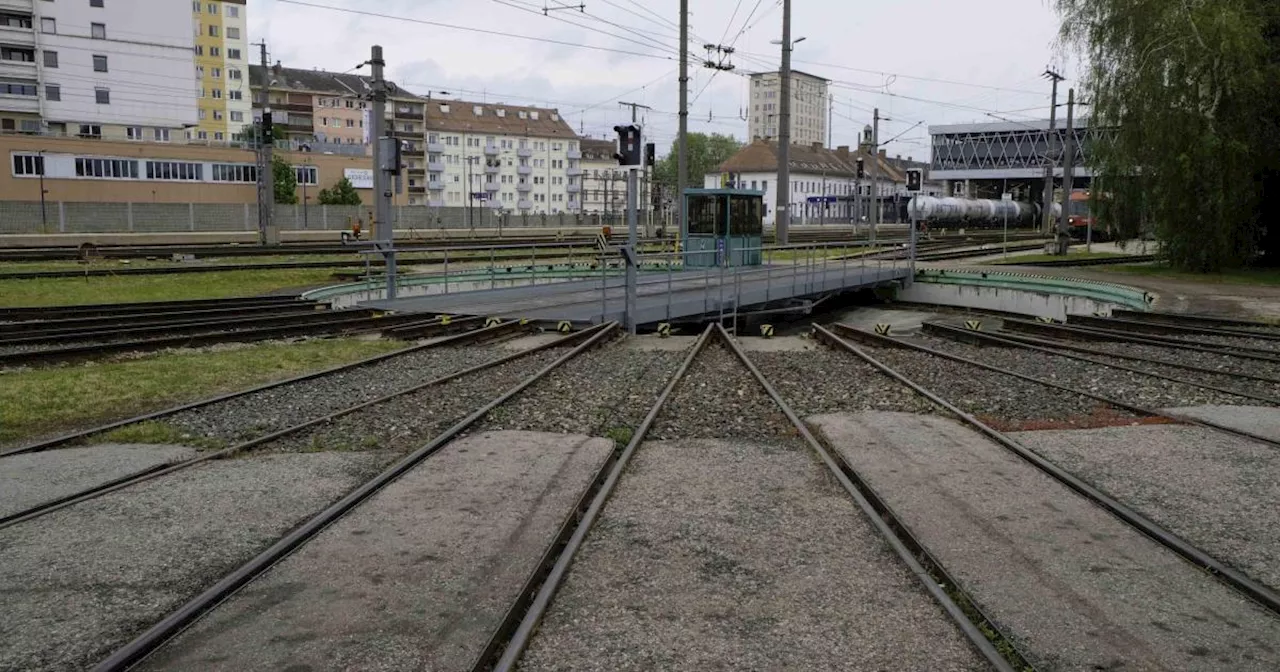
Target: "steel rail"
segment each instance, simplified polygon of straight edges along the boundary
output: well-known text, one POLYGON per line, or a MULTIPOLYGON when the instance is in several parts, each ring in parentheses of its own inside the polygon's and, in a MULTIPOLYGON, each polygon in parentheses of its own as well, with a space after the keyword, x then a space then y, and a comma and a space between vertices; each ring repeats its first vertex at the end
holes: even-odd
POLYGON ((1114 309, 1110 312, 1112 317, 1123 319, 1158 322, 1165 322, 1175 324, 1189 324, 1195 326, 1211 326, 1244 329, 1259 328, 1271 330, 1275 333, 1280 333, 1280 323, 1271 323, 1258 321, 1200 315, 1188 315, 1155 311, 1149 312, 1136 311, 1123 309, 1114 309))
POLYGON ((1050 348, 975 330, 964 329, 950 325, 929 321, 922 323, 922 332, 960 342, 965 342, 976 345, 993 345, 1017 348, 1033 352, 1085 362, 1097 365, 1147 376, 1157 379, 1180 383, 1218 392, 1265 402, 1272 405, 1280 406, 1280 398, 1217 386, 1194 380, 1144 370, 1136 367, 1104 361, 1096 358, 1054 350, 1050 348))
MULTIPOLYGON (((207 398, 90 428, 61 435, 32 444, 0 451, 0 458, 21 454, 45 451, 95 435, 138 423, 157 419, 260 392, 345 371, 372 365, 390 359, 432 348, 480 337, 486 337, 495 334, 496 330, 487 332, 483 330, 469 332, 437 341, 413 346, 313 372, 207 398)), ((481 323, 481 317, 454 320, 450 325, 437 324, 441 332, 450 331, 481 323)), ((503 330, 509 330, 518 325, 501 325, 503 330)))
POLYGON ((959 584, 927 550, 923 544, 861 475, 836 452, 830 451, 817 438, 721 325, 714 324, 721 338, 738 359, 747 367, 758 382, 864 514, 903 563, 955 623, 977 651, 999 672, 1014 672, 1014 662, 1021 671, 1031 667, 1019 651, 1016 661, 1011 661, 998 651, 992 642, 979 628, 979 623, 989 628, 1016 651, 1011 639, 1004 635, 995 623, 982 612, 959 584), (934 578, 935 574, 942 576, 947 585, 960 592, 979 618, 976 624, 934 578), (919 558, 923 557, 931 566, 927 569, 919 558))
POLYGON ((712 327, 707 325, 635 431, 624 448, 612 452, 581 496, 502 620, 471 667, 474 672, 514 669, 567 576, 578 551, 613 493, 623 473, 672 393, 711 337, 712 327))
POLYGON ((1003 318, 1002 325, 1005 330, 1045 335, 1046 334, 1076 340, 1123 342, 1202 352, 1260 361, 1280 362, 1280 352, 1273 356, 1244 351, 1214 344, 1206 344, 1177 339, 1149 335, 1141 336, 1106 330, 1060 324, 1050 324, 1019 319, 1003 318))
POLYGON ((232 595, 266 570, 280 561, 378 492, 420 464, 494 409, 517 395, 566 362, 591 348, 616 331, 617 323, 606 323, 591 330, 560 339, 555 343, 562 343, 567 339, 581 340, 584 335, 589 335, 584 342, 470 414, 420 448, 412 452, 278 540, 268 548, 171 613, 139 636, 104 659, 92 669, 96 672, 113 672, 126 669, 139 661, 206 612, 232 595))
POLYGON ((549 348, 567 344, 580 337, 581 332, 568 338, 564 338, 423 382, 265 435, 203 455, 177 462, 166 464, 81 490, 77 492, 32 506, 22 511, 0 517, 0 529, 29 520, 62 508, 212 460, 227 458, 309 428, 330 422, 365 408, 500 365, 549 348))
POLYGON ((344 335, 372 332, 401 323, 422 319, 421 315, 411 315, 343 317, 340 311, 333 311, 328 322, 287 326, 264 327, 242 330, 231 330, 149 339, 100 343, 41 349, 0 354, 0 367, 22 364, 46 364, 126 352, 146 352, 175 347, 192 347, 231 342, 251 342, 279 338, 309 335, 344 335))
POLYGON ((279 296, 243 297, 217 299, 206 299, 105 304, 76 304, 61 306, 32 306, 0 308, 0 321, 7 322, 46 320, 59 316, 68 318, 102 316, 119 317, 140 314, 150 314, 157 311, 194 310, 222 308, 227 309, 254 306, 273 306, 303 302, 295 295, 279 296))
POLYGON ((1160 322, 1079 315, 1069 315, 1067 323, 1087 327, 1093 327, 1115 331, 1123 331, 1169 335, 1195 335, 1253 339, 1267 341, 1280 341, 1280 333, 1267 333, 1251 332, 1228 328, 1215 328, 1200 326, 1178 325, 1160 322))
POLYGON ((335 311, 307 309, 286 311, 280 314, 238 317, 222 317, 215 319, 157 323, 124 328, 106 327, 97 327, 87 330, 65 329, 9 335, 0 335, 0 347, 23 345, 73 343, 78 341, 131 336, 196 334, 220 331, 237 330, 242 324, 246 328, 277 326, 288 326, 329 322, 340 316, 359 316, 368 317, 376 314, 372 309, 355 308, 335 311))
POLYGON ((818 338, 831 345, 856 355, 877 369, 911 388, 934 403, 944 408, 967 424, 1057 481, 1111 513, 1143 534, 1252 599, 1274 614, 1280 615, 1280 594, 1206 552, 1147 518, 1127 505, 1048 460, 951 403, 823 327, 815 326, 815 333, 818 338))
POLYGON ((184 322, 209 321, 231 317, 248 318, 263 315, 283 315, 327 311, 331 307, 326 303, 297 301, 296 303, 263 305, 254 307, 130 314, 116 317, 98 317, 0 323, 0 334, 14 337, 28 335, 48 334, 122 326, 129 327, 184 322))
POLYGON ((1280 385, 1280 378, 1270 377, 1224 370, 1131 354, 1122 354, 1088 347, 1069 341, 1041 338, 1003 330, 997 330, 991 333, 1008 340, 1022 342, 1057 350, 1068 350, 1086 354, 1125 359, 1177 368, 1200 373, 1224 375, 1236 378, 1280 385))
POLYGON ((1109 397, 1007 369, 891 337, 881 336, 841 324, 834 324, 833 329, 843 334, 852 336, 874 345, 903 348, 954 361, 1092 399, 1144 416, 1162 418, 1180 423, 1194 425, 1263 443, 1273 447, 1280 447, 1280 440, 1258 435, 1209 421, 1169 413, 1132 404, 1109 397))

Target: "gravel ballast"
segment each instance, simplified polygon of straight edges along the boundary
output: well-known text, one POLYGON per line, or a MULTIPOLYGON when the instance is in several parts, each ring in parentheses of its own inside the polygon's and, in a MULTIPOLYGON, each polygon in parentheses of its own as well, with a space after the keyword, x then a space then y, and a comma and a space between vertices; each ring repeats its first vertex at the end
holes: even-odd
POLYGON ((811 418, 835 449, 839 450, 1038 670, 1104 670, 1271 671, 1280 666, 1280 619, 979 433, 951 419, 935 416, 871 412, 811 418))
POLYGON ((916 340, 926 347, 1102 396, 1140 407, 1153 409, 1163 406, 1184 406, 1214 404, 1223 405, 1240 405, 1252 403, 1249 399, 1202 388, 1192 385, 1170 381, 1080 360, 1020 348, 1000 347, 980 347, 943 338, 921 337, 916 340))
POLYGON ((859 346, 872 357, 965 411, 1002 430, 1083 427, 1136 423, 1139 417, 1127 411, 1081 395, 1070 393, 927 353, 895 348, 859 346))
POLYGON ((1280 381, 1280 362, 1276 362, 1238 357, 1226 354, 1133 343, 1097 341, 1070 341, 1076 345, 1081 345, 1095 350, 1121 355, 1133 355, 1199 366, 1224 372, 1260 376, 1280 381))
POLYGON ((1013 435, 1017 440, 1072 473, 1097 486, 1220 559, 1276 589, 1280 589, 1280 540, 1274 532, 1280 525, 1280 450, 1199 427, 1148 426, 1102 428, 1078 431, 1025 432, 1013 435))
POLYGON ((522 661, 521 670, 843 669, 856 660, 860 669, 931 670, 988 669, 947 618, 890 551, 843 490, 838 489, 744 366, 718 344, 710 344, 677 388, 649 437, 640 447, 588 538, 522 661))
POLYGON ((497 366, 395 398, 273 441, 261 449, 281 451, 352 450, 389 449, 400 451, 410 450, 417 447, 565 354, 569 348, 552 348, 524 356, 497 366))
POLYGON ((4 617, 0 621, 0 669, 30 672, 84 670, 135 636, 375 472, 382 457, 370 454, 269 455, 210 463, 58 511, 41 518, 0 531, 0 595, 4 596, 4 617))
POLYGON ((936 412, 933 404, 910 388, 896 381, 853 354, 824 347, 813 351, 798 353, 751 353, 750 358, 799 416, 833 412, 860 410, 877 410, 925 413, 936 412))
POLYGON ((492 360, 511 353, 490 347, 446 346, 421 350, 394 357, 372 364, 261 391, 168 416, 162 420, 193 436, 230 442, 240 442, 271 433, 416 384, 492 360))
POLYGON ((144 670, 469 670, 581 491, 613 446, 609 440, 582 436, 523 432, 492 432, 455 441, 393 483, 241 591, 147 661, 144 670))
MULTIPOLYGON (((1101 354, 1074 353, 1097 360, 1190 381, 1247 394, 1251 394, 1270 399, 1280 400, 1280 382, 1275 383, 1255 380, 1226 372, 1214 372, 1186 369, 1176 365, 1185 363, 1164 356, 1161 363, 1137 360, 1101 354)), ((1184 364, 1194 366, 1189 361, 1184 364)), ((1258 403, 1255 399, 1249 403, 1258 403)))

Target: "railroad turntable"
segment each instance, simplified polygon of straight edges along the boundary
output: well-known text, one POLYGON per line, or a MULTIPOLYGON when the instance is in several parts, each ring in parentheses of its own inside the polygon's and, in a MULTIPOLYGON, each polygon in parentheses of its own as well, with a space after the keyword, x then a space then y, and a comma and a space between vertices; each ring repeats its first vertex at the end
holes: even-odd
POLYGON ((409 344, 389 354, 40 442, 9 446, 0 461, 0 588, 8 598, 0 667, 8 669, 702 669, 1057 669, 1136 668, 1269 670, 1280 666, 1280 606, 1274 525, 1280 444, 1270 425, 1280 412, 1280 330, 1265 324, 1217 325, 1117 314, 1114 319, 1158 326, 1059 324, 970 311, 886 306, 782 324, 773 340, 735 334, 717 324, 672 335, 627 336, 615 322, 539 332, 537 321, 418 317, 386 327, 409 344))

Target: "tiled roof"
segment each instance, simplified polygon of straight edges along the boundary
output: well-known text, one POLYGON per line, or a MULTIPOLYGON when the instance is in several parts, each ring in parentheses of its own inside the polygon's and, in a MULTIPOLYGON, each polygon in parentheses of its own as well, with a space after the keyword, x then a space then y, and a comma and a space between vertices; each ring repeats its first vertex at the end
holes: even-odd
MULTIPOLYGON (((864 160, 868 176, 870 172, 870 154, 864 150, 851 151, 845 147, 835 150, 809 145, 792 145, 789 154, 790 168, 793 174, 825 175, 837 177, 854 177, 856 173, 856 160, 860 155, 864 160)), ((757 139, 721 164, 718 170, 722 173, 776 172, 778 167, 778 142, 757 139)), ((879 176, 887 181, 904 182, 906 177, 883 156, 879 159, 879 176)))
MULTIPOLYGON (((338 95, 364 94, 368 89, 369 77, 355 74, 330 72, 322 70, 311 70, 271 66, 272 88, 318 93, 330 93, 338 95)), ((264 74, 269 70, 260 65, 249 65, 250 87, 261 88, 266 86, 267 80, 264 74)), ((395 87, 393 99, 422 99, 416 95, 395 87)))
POLYGON ((577 135, 555 109, 449 100, 433 100, 427 106, 427 125, 433 131, 446 131, 532 137, 576 139, 577 135))

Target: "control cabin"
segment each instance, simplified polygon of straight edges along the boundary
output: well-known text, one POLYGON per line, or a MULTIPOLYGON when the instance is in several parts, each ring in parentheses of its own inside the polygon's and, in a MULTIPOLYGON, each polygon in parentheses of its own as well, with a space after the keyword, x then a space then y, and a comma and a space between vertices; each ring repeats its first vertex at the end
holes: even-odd
POLYGON ((684 244, 684 267, 746 266, 760 265, 764 214, 763 192, 754 190, 732 189, 687 189, 684 194, 685 226, 681 233, 684 244))

